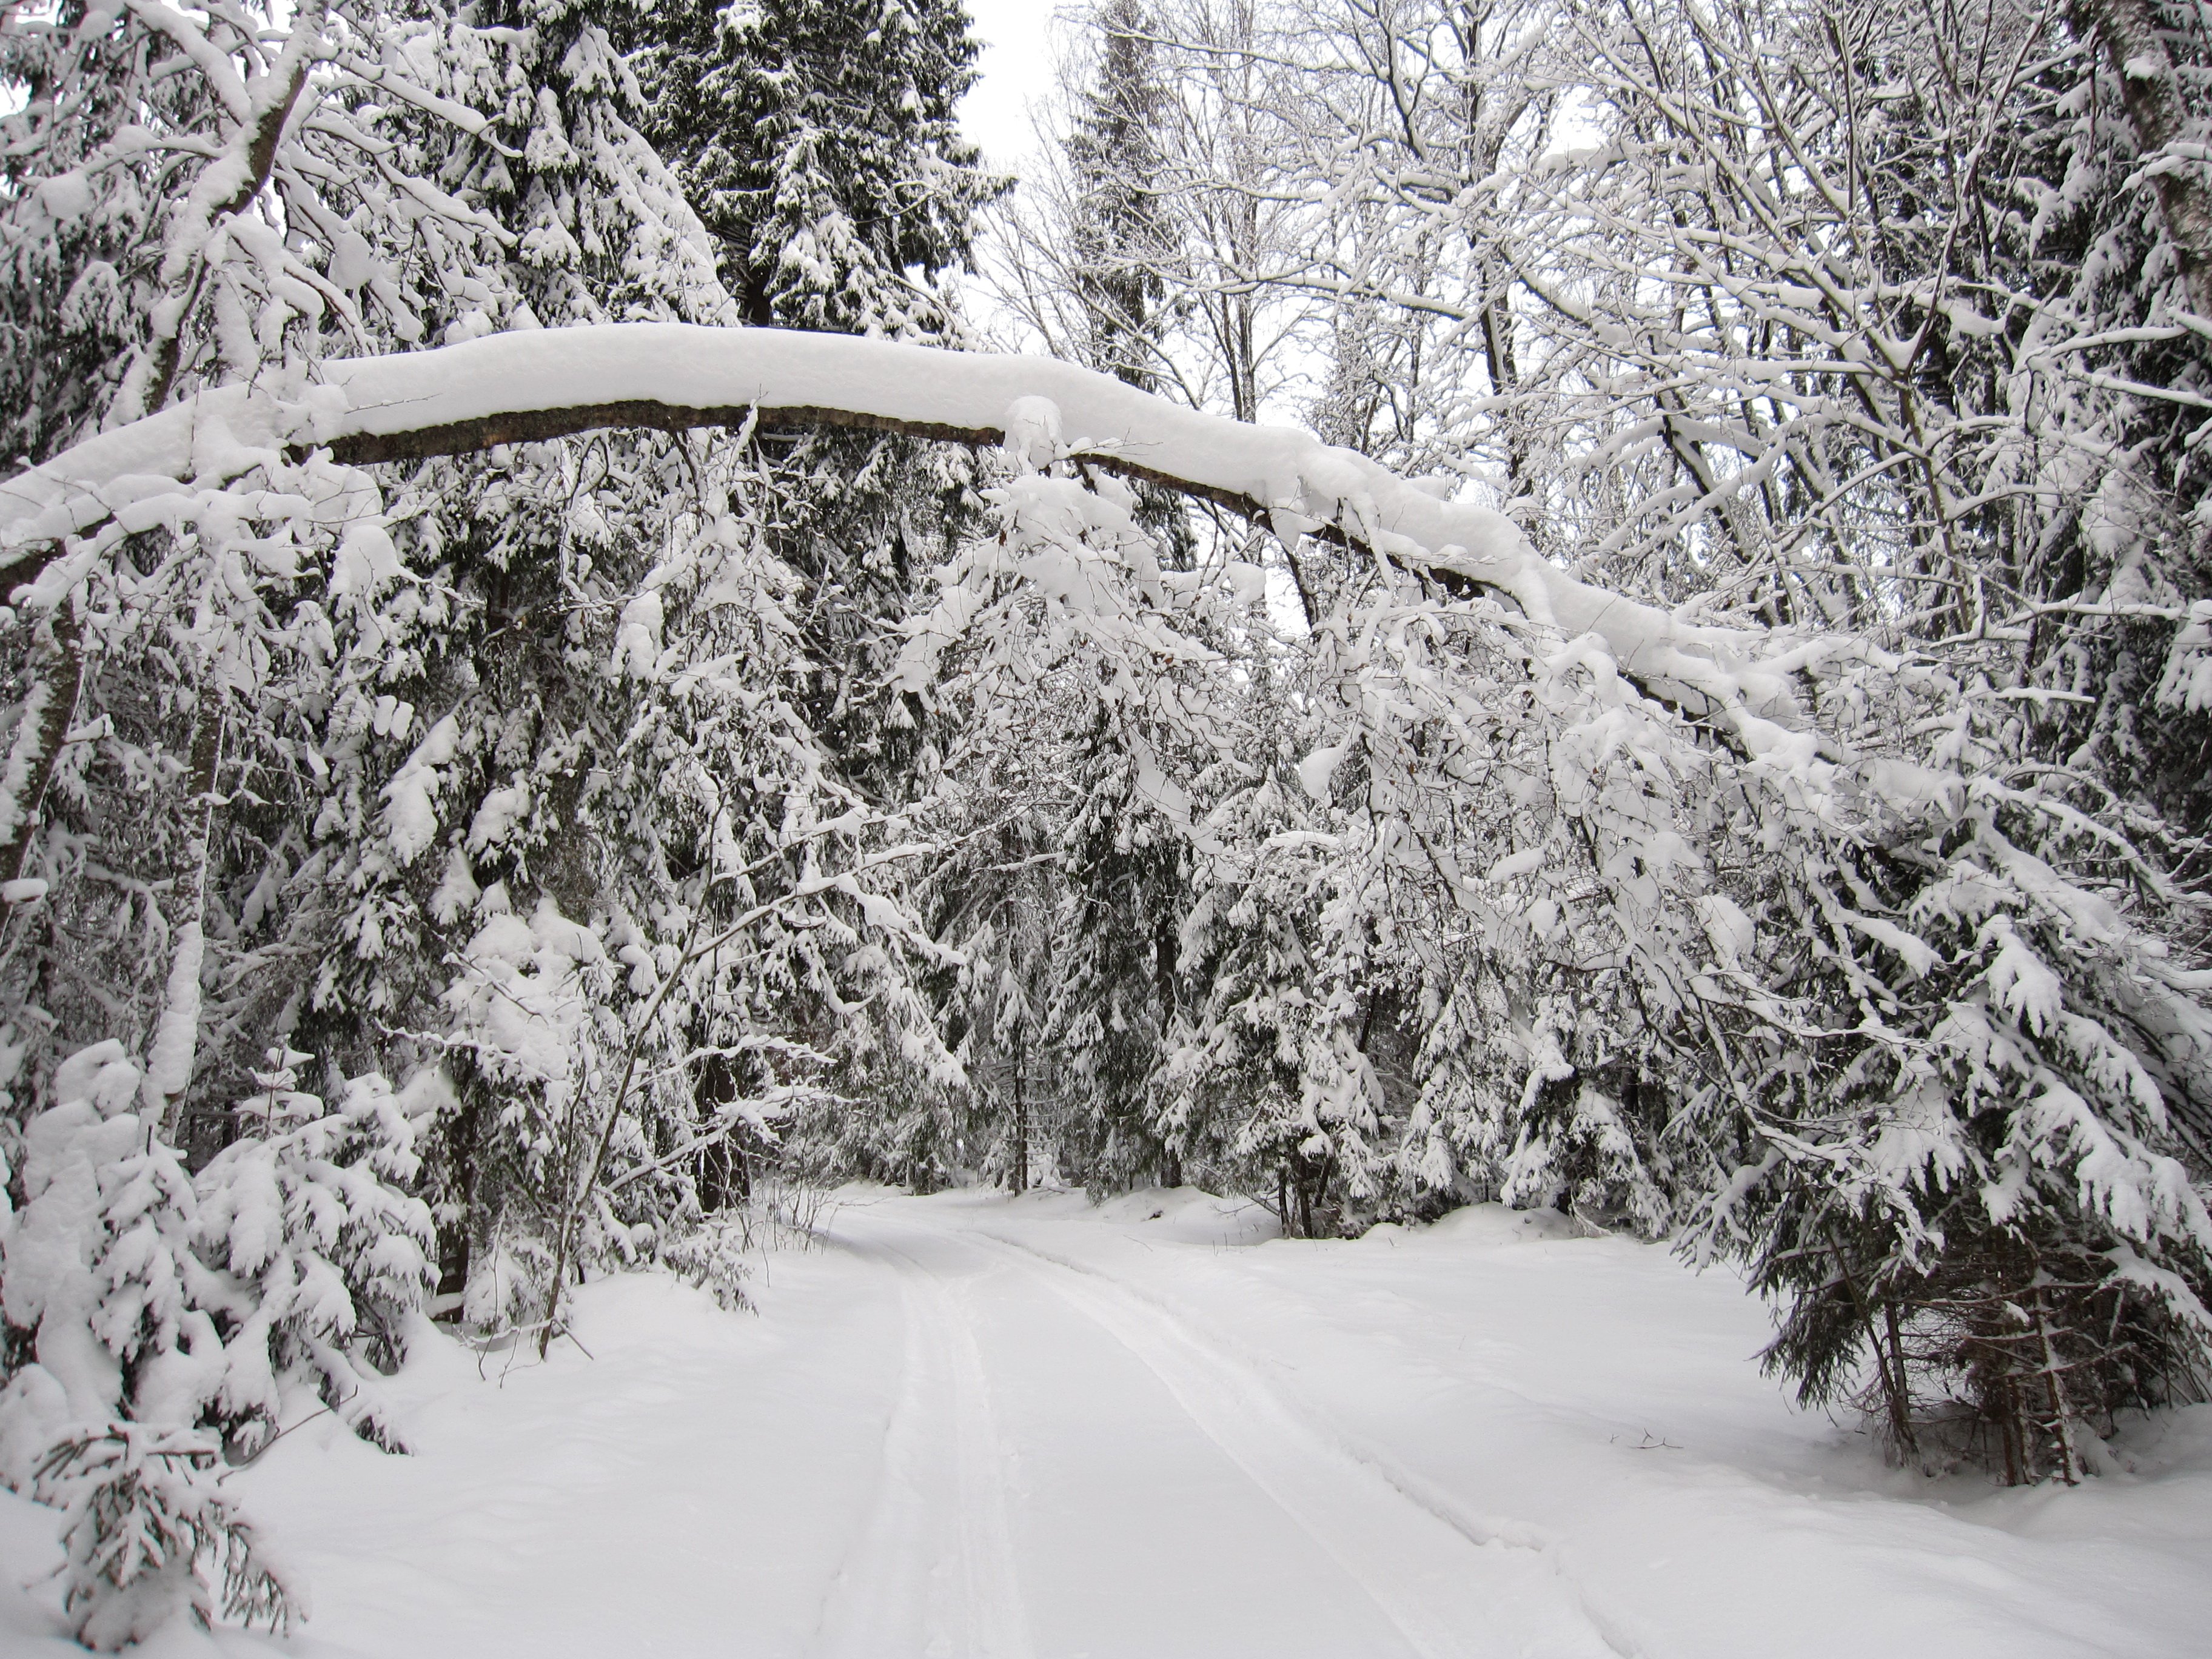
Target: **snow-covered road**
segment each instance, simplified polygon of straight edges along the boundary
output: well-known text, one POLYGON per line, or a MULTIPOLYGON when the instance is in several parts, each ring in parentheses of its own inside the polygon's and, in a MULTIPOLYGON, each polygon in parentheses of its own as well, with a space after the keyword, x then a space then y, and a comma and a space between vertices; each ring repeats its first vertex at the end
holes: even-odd
MULTIPOLYGON (((439 1335, 392 1384, 418 1455, 386 1458, 310 1421, 237 1482, 314 1589, 315 1619, 295 1640, 172 1631, 151 1653, 556 1659, 570 1656, 1091 1656, 1091 1659, 1395 1659, 1404 1655, 1728 1659, 2197 1655, 2212 1617, 2212 1413, 2199 1408, 2137 1438, 2137 1470, 2072 1492, 1997 1492, 1971 1479, 1934 1483, 1884 1470, 1851 1433, 1790 1408, 1752 1362, 1765 1323, 1736 1284, 1624 1240, 1563 1238, 1559 1219, 1475 1209, 1418 1232, 1386 1228, 1352 1245, 1277 1241, 1260 1212, 1192 1193, 1137 1194, 1096 1210, 1070 1194, 904 1196, 848 1193, 823 1249, 770 1258, 755 1318, 653 1274, 598 1282, 580 1297, 578 1337, 544 1364, 475 1356, 439 1335)), ((0 1597, 0 1654, 64 1654, 49 1587, 0 1597)), ((0 1499, 0 1546, 12 1590, 52 1557, 47 1513, 0 1499)))

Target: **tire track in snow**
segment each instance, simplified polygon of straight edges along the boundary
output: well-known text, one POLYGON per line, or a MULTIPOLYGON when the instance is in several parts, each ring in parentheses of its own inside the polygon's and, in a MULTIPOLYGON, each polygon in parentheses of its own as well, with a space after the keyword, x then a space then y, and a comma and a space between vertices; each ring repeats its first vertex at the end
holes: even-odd
POLYGON ((1499 1535, 1478 1536, 1426 1492, 1405 1490, 1384 1472, 1316 1431, 1261 1378, 1194 1333, 1175 1315, 1106 1279, 983 1231, 960 1230, 955 1236, 1001 1258, 1101 1327, 1155 1375, 1202 1433, 1344 1569, 1415 1650, 1429 1659, 1626 1659, 1544 1552, 1499 1535))
POLYGON ((881 1473, 869 1514, 827 1600, 817 1650, 832 1659, 879 1659, 915 1652, 936 1659, 1027 1659, 1031 1650, 1001 1485, 1005 1457, 966 1300, 911 1253, 878 1237, 864 1243, 896 1275, 905 1323, 900 1393, 886 1430, 881 1473))
POLYGON ((817 1650, 829 1659, 855 1659, 897 1650, 895 1638, 919 1628, 921 1598, 914 1575, 924 1522, 925 1496, 920 1486, 921 1420, 928 1415, 918 1310, 903 1273, 898 1279, 902 1329, 898 1393, 885 1431, 877 1485, 863 1527, 847 1554, 826 1599, 817 1650))

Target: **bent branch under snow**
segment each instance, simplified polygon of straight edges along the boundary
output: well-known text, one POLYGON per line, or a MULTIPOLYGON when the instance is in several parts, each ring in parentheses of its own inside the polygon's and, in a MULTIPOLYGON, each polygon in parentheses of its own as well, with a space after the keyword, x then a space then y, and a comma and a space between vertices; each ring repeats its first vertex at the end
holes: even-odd
MULTIPOLYGON (((546 441, 607 429, 639 428, 675 432, 708 428, 741 428, 749 419, 761 430, 832 428, 875 432, 978 447, 1000 446, 1005 441, 1004 425, 961 426, 817 405, 783 407, 750 404, 701 408, 634 399, 611 403, 507 412, 475 420, 393 434, 362 434, 342 437, 326 446, 333 459, 349 465, 362 465, 478 453, 504 444, 546 441)), ((1218 505, 1264 525, 1273 515, 1268 506, 1249 495, 1182 478, 1115 453, 1099 453, 1078 444, 1062 456, 1218 505)))
POLYGON ((1809 759, 1787 669, 1761 656, 1762 634, 1696 625, 1571 577, 1540 557, 1508 518, 1483 507, 1439 501, 1368 459, 1289 428, 1255 426, 1182 407, 1073 364, 1033 357, 961 353, 844 336, 667 324, 632 324, 500 335, 431 350, 325 362, 319 382, 291 398, 242 386, 219 388, 106 434, 0 484, 0 571, 141 498, 158 479, 216 484, 313 446, 356 465, 462 453, 622 425, 674 429, 738 424, 751 414, 766 424, 856 427, 969 444, 1001 442, 1012 416, 1035 440, 1014 405, 1042 399, 1057 416, 1056 454, 1096 463, 1256 516, 1288 538, 1331 526, 1408 568, 1455 576, 1507 595, 1532 617, 1603 639, 1623 673, 1697 712, 1723 711, 1751 750, 1809 759))

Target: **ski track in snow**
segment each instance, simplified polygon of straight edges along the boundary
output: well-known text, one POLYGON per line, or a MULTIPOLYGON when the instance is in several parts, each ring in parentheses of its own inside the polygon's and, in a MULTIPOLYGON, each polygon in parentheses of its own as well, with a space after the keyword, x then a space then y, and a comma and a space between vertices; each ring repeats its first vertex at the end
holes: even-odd
POLYGON ((927 1656, 973 1656, 973 1659, 1028 1659, 1032 1650, 1012 1561, 1012 1536, 1001 1477, 1008 1456, 991 1407, 988 1379, 975 1339, 973 1314, 957 1289, 894 1242, 873 1237, 854 1246, 884 1261, 897 1276, 904 1316, 904 1356, 899 1394, 885 1437, 882 1475, 864 1528, 830 1593, 818 1650, 828 1659, 874 1659, 909 1650, 918 1631, 927 1656))
MULTIPOLYGON (((962 1255, 1000 1263, 1103 1330, 1156 1377, 1196 1429, 1334 1562, 1412 1650, 1427 1659, 1501 1659, 1509 1655, 1552 1659, 1623 1659, 1544 1553, 1458 1520, 1311 1427, 1261 1378, 1164 1309, 1109 1280, 978 1230, 946 1230, 902 1219, 905 1247, 879 1222, 866 1223, 859 1248, 880 1252, 900 1274, 908 1301, 909 1370, 885 1450, 886 1494, 841 1589, 854 1594, 858 1578, 894 1583, 927 1552, 898 1540, 927 1537, 927 1515, 911 1512, 914 1462, 925 1413, 950 1413, 959 1474, 958 1522, 972 1644, 928 1651, 1013 1653, 1020 1621, 1020 1595, 1011 1572, 1004 1507, 983 1497, 997 1474, 976 1456, 994 1443, 972 1306, 939 1261, 957 1271, 962 1255), (940 1335, 925 1339, 921 1370, 954 1379, 950 1390, 915 1381, 915 1322, 940 1335)), ((896 1614, 854 1646, 840 1638, 825 1650, 839 1656, 896 1651, 896 1614)), ((860 1591, 866 1607, 893 1612, 881 1594, 860 1591)))
MULTIPOLYGON (((1331 1521, 1349 1510, 1304 1510, 1261 1471, 1281 1456, 1254 1467, 1237 1448, 1251 1435, 1250 1406, 1259 1403, 1291 1460, 1327 1466, 1329 1477, 1352 1484, 1366 1503, 1404 1519, 1390 1498, 1455 1534, 1462 1548, 1483 1552, 1473 1567, 1463 1559, 1437 1564, 1438 1582, 1452 1589, 1454 1603, 1501 1593, 1527 1600, 1568 1600, 1586 1631, 1516 1613, 1485 1600, 1476 1622, 1495 1628, 1541 1626, 1530 1639, 1505 1651, 1547 1655, 1591 1653, 1637 1659, 1637 1645, 1615 1631, 1559 1558, 1559 1540, 1546 1529, 1519 1519, 1474 1515, 1395 1460, 1286 1399, 1226 1345, 1200 1334, 1185 1316, 1150 1293, 1084 1264, 1066 1261, 1022 1241, 976 1229, 960 1236, 1017 1255, 1025 1267, 1109 1331, 1160 1376, 1200 1427, 1348 1570, 1424 1655, 1488 1654, 1500 1650, 1494 1644, 1469 1646, 1465 1606, 1446 1608, 1447 1642, 1431 1646, 1416 1634, 1431 1618, 1423 1595, 1401 1619, 1392 1593, 1378 1593, 1363 1565, 1378 1555, 1370 1540, 1384 1534, 1351 1532, 1349 1554, 1340 1542, 1340 1524, 1316 1530, 1312 1515, 1331 1521), (1519 1574, 1520 1583, 1502 1583, 1500 1574, 1519 1574), (1216 1423, 1226 1425, 1230 1439, 1214 1431, 1216 1423)), ((1403 1576, 1402 1555, 1382 1550, 1386 1583, 1403 1576)), ((1419 1528, 1443 1556, 1454 1553, 1432 1531, 1419 1528)))

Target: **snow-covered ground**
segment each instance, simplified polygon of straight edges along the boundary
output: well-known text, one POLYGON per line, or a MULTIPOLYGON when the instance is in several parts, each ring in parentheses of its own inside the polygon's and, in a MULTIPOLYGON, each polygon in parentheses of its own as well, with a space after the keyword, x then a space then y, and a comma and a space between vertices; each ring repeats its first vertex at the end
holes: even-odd
MULTIPOLYGON (((150 1655, 447 1656, 1092 1656, 1094 1659, 1526 1655, 1657 1659, 2205 1654, 2212 1635, 2212 1409, 2183 1413, 2130 1443, 2136 1473, 2021 1493, 1886 1471, 1855 1434, 1790 1407, 1751 1359, 1766 1334, 1763 1312, 1727 1274, 1693 1274, 1654 1247, 1562 1237, 1556 1218, 1475 1208, 1420 1231, 1385 1228, 1353 1244, 1278 1241, 1263 1213, 1191 1192, 1140 1194, 1096 1209, 1070 1194, 902 1196, 854 1189, 835 1212, 828 1249, 771 1258, 753 1317, 656 1275, 611 1279, 584 1290, 576 1333, 543 1364, 477 1356, 438 1335, 393 1382, 418 1454, 386 1458, 318 1420, 302 1425, 234 1482, 313 1587, 315 1618, 296 1639, 172 1630, 150 1655)), ((0 1653, 61 1656, 49 1511, 0 1502, 0 1653)))

